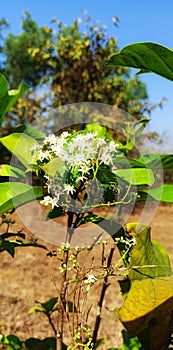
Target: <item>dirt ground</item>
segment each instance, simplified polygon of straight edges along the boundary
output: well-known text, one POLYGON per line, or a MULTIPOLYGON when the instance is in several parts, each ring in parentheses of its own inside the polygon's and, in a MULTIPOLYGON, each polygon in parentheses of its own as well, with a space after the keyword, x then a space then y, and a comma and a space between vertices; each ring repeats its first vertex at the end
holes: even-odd
MULTIPOLYGON (((38 248, 28 247, 29 248, 17 249, 14 260, 7 252, 1 253, 0 296, 1 303, 0 310, 0 333, 7 334, 11 333, 16 335, 23 340, 32 337, 46 338, 45 337, 54 336, 45 317, 41 313, 35 314, 29 314, 28 311, 34 304, 35 300, 43 302, 54 296, 58 296, 58 292, 60 283, 58 265, 58 261, 56 257, 48 257, 46 251, 38 248)), ((112 311, 122 304, 122 299, 119 293, 119 288, 116 277, 112 277, 108 288, 104 302, 99 337, 107 337, 108 340, 104 349, 108 349, 120 345, 122 340, 121 335, 122 326, 116 316, 112 311)), ((173 226, 172 222, 173 218, 173 206, 168 206, 160 205, 153 218, 150 224, 152 229, 152 238, 160 242, 170 255, 171 264, 173 269, 173 226)), ((102 285, 101 281, 97 281, 91 289, 88 295, 88 306, 92 306, 89 318, 89 324, 93 325, 97 310, 97 305, 102 285)), ((99 266, 101 257, 101 247, 93 247, 93 249, 86 259, 86 265, 99 266)), ((17 223, 11 227, 11 231, 15 232, 21 228, 28 238, 31 234, 26 230, 14 212, 13 217, 17 223)), ((127 221, 137 221, 140 216, 140 211, 138 208, 127 221)), ((49 244, 39 238, 39 243, 45 244, 50 251, 58 248, 53 245, 49 244)), ((107 248, 107 255, 113 243, 110 238, 107 248)), ((116 261, 118 253, 114 253, 114 260, 116 261)))

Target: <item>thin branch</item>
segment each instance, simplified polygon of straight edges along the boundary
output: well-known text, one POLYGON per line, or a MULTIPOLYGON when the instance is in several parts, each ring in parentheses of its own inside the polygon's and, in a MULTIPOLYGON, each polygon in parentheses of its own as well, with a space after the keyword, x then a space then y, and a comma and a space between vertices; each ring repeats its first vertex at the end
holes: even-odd
POLYGON ((105 295, 108 285, 109 268, 110 268, 113 256, 113 255, 115 248, 113 248, 115 247, 111 248, 108 258, 107 265, 107 274, 104 278, 102 287, 100 295, 100 298, 98 304, 99 309, 99 313, 96 318, 94 329, 92 337, 93 347, 95 347, 95 344, 97 340, 97 337, 100 325, 103 303, 105 295))

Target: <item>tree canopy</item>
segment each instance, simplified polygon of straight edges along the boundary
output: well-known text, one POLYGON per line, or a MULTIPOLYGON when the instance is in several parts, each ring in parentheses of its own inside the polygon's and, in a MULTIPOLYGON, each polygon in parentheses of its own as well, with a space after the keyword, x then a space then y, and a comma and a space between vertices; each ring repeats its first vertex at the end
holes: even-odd
MULTIPOLYGON (((109 68, 105 66, 105 63, 113 53, 118 52, 118 47, 116 39, 109 36, 104 25, 93 23, 92 19, 88 16, 82 21, 78 19, 68 26, 54 19, 49 26, 42 27, 38 25, 28 12, 25 12, 22 20, 21 33, 17 35, 9 33, 3 41, 0 64, 1 71, 7 78, 10 84, 10 88, 13 88, 22 81, 30 85, 30 89, 25 96, 25 98, 19 99, 17 106, 13 108, 6 120, 6 124, 5 133, 10 130, 10 126, 14 127, 16 125, 25 122, 31 122, 37 117, 51 109, 71 103, 80 102, 100 102, 118 107, 128 112, 139 119, 143 112, 150 111, 146 86, 137 76, 131 76, 130 69, 123 67, 117 67, 109 68)), ((1 21, 0 27, 2 30, 5 22, 1 21)))

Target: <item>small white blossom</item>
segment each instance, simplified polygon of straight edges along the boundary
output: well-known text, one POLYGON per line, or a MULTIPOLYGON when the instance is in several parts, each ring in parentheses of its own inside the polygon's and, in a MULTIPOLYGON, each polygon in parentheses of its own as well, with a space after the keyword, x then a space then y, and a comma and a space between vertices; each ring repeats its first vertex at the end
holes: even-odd
POLYGON ((51 154, 49 150, 39 150, 38 154, 38 158, 41 162, 42 161, 45 159, 50 160, 51 158, 51 154))
POLYGON ((110 166, 113 164, 113 158, 111 154, 106 150, 104 150, 100 157, 101 163, 103 163, 110 166))
POLYGON ((118 149, 117 149, 119 145, 113 141, 110 141, 109 146, 110 153, 111 152, 118 152, 118 149))
POLYGON ((93 285, 97 280, 97 279, 94 275, 90 273, 89 275, 88 273, 88 278, 84 280, 84 283, 87 285, 86 288, 87 291, 88 293, 91 287, 91 285, 93 285))
POLYGON ((58 201, 58 197, 57 196, 53 198, 52 199, 51 204, 53 210, 55 206, 58 206, 57 201, 58 201))
POLYGON ((46 196, 45 198, 44 196, 44 199, 40 201, 40 205, 41 204, 45 206, 49 206, 47 205, 51 204, 51 202, 52 198, 50 196, 46 196))
POLYGON ((60 251, 66 251, 64 250, 68 251, 67 250, 69 251, 70 247, 70 243, 68 242, 62 242, 60 247, 59 250, 60 251))
POLYGON ((88 284, 92 284, 96 282, 97 280, 97 278, 92 274, 88 274, 88 276, 86 280, 84 282, 88 284))
POLYGON ((80 173, 81 171, 82 175, 87 174, 89 174, 91 169, 93 168, 87 164, 84 164, 80 166, 79 171, 80 173))
POLYGON ((41 204, 45 206, 51 205, 53 210, 55 206, 58 206, 57 201, 57 197, 51 198, 53 197, 47 196, 45 197, 44 198, 44 199, 40 201, 40 205, 41 204))
POLYGON ((106 140, 100 137, 101 138, 98 138, 97 142, 97 146, 98 148, 105 145, 106 144, 106 140))
POLYGON ((73 186, 71 185, 66 184, 68 185, 66 185, 65 183, 65 187, 63 191, 68 193, 67 194, 67 195, 72 194, 73 194, 75 190, 73 186))
POLYGON ((45 138, 45 143, 48 144, 46 143, 52 144, 56 144, 56 138, 55 134, 52 134, 48 136, 45 138))

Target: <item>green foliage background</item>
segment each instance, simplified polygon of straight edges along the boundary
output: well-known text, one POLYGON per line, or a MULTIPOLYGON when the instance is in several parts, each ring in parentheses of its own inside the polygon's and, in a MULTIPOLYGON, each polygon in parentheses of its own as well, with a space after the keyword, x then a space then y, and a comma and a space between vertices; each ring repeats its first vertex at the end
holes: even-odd
MULTIPOLYGON (((118 48, 116 39, 109 36, 105 28, 94 23, 90 17, 84 18, 81 24, 79 20, 75 20, 71 25, 67 26, 62 23, 55 20, 48 27, 41 27, 34 21, 29 13, 25 12, 22 23, 22 29, 20 34, 16 35, 9 33, 2 42, 1 51, 1 59, 0 70, 8 79, 10 88, 13 88, 22 81, 30 85, 26 100, 20 99, 8 115, 4 127, 4 134, 8 132, 19 123, 30 122, 50 109, 71 103, 80 102, 101 102, 121 108, 139 119, 144 112, 150 112, 151 105, 148 105, 148 98, 146 86, 138 77, 131 76, 129 69, 124 67, 105 68, 105 64, 113 53, 118 52, 118 48)), ((1 32, 3 32, 4 26, 8 24, 1 19, 0 26, 1 32)))

